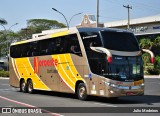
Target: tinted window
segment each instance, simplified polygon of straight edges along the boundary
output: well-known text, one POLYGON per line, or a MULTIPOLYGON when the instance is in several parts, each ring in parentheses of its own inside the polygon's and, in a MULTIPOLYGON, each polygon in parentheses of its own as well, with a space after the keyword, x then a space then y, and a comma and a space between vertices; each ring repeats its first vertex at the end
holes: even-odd
POLYGON ((17 58, 22 56, 22 45, 16 45, 12 46, 10 51, 11 53, 11 57, 17 58))
POLYGON ((101 47, 102 45, 101 39, 100 38, 99 33, 93 32, 83 32, 81 33, 80 33, 85 49, 87 57, 89 62, 90 68, 92 72, 92 73, 99 74, 100 76, 102 69, 102 65, 105 64, 105 60, 106 62, 105 57, 107 55, 99 53, 92 50, 90 47, 101 47))
POLYGON ((27 43, 23 44, 15 45, 10 48, 11 57, 15 58, 26 57, 41 56, 45 55, 58 54, 71 53, 77 55, 82 56, 82 54, 80 48, 79 42, 76 34, 71 34, 73 35, 69 35, 60 37, 53 38, 37 41, 27 43))
POLYGON ((89 47, 98 47, 102 46, 102 43, 100 38, 99 33, 93 32, 83 32, 81 33, 80 33, 84 46, 86 49, 87 50, 91 48, 89 47))
POLYGON ((138 43, 135 37, 132 33, 118 32, 105 31, 101 31, 103 42, 105 48, 113 50, 122 51, 139 51, 139 48, 138 43))
POLYGON ((33 41, 35 42, 30 42, 28 48, 27 57, 36 56, 40 55, 39 54, 39 42, 37 41, 33 41))

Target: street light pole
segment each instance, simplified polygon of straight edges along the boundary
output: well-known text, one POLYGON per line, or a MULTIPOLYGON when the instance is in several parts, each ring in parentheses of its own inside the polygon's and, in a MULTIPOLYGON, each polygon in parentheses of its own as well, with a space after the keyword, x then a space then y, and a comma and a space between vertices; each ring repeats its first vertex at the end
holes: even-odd
POLYGON ((82 12, 80 13, 78 13, 72 16, 69 21, 69 25, 70 27, 70 23, 73 18, 78 15, 82 14, 82 12))
POLYGON ((69 30, 69 24, 66 18, 63 13, 62 13, 56 9, 54 8, 52 8, 53 10, 61 14, 64 18, 66 22, 68 30, 69 30))

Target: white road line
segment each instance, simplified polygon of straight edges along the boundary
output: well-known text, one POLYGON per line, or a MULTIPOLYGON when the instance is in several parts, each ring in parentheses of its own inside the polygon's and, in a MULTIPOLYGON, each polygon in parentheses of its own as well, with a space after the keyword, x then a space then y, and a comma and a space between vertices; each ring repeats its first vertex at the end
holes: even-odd
POLYGON ((150 75, 152 76, 144 76, 144 78, 153 78, 160 79, 160 76, 156 75, 158 76, 154 76, 150 75))
POLYGON ((0 79, 10 79, 7 77, 0 77, 0 79))
POLYGON ((98 103, 93 103, 96 104, 105 106, 112 107, 119 107, 117 106, 108 104, 98 103))
MULTIPOLYGON (((14 100, 1 96, 0 97, 1 99, 14 103, 24 106, 28 107, 37 108, 38 108, 38 107, 28 104, 14 100)), ((46 112, 46 113, 51 115, 54 116, 64 116, 56 113, 55 113, 42 109, 41 110, 45 112, 46 112)))

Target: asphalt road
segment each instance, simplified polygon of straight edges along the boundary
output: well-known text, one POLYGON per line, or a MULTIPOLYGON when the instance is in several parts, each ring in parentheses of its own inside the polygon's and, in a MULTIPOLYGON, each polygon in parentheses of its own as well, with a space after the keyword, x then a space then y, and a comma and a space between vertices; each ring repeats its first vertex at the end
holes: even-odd
MULTIPOLYGON (((10 87, 8 83, 9 81, 8 79, 4 79, 0 78, 0 106, 1 108, 8 107, 6 108, 22 107, 35 108, 39 108, 39 106, 44 113, 45 111, 45 114, 38 114, 41 115, 56 115, 75 116, 82 116, 80 115, 87 116, 101 116, 111 116, 117 116, 120 114, 118 113, 92 113, 93 112, 87 113, 80 113, 83 112, 83 111, 79 111, 79 113, 62 113, 64 112, 58 113, 54 112, 54 108, 61 107, 67 107, 66 110, 76 110, 75 108, 83 107, 82 108, 82 110, 83 110, 88 107, 92 112, 91 108, 92 108, 94 112, 94 108, 99 108, 101 109, 110 108, 114 110, 123 110, 134 107, 135 109, 144 107, 151 108, 156 107, 160 107, 160 77, 155 77, 157 78, 145 78, 145 94, 144 96, 140 96, 120 97, 119 99, 115 100, 111 100, 106 98, 98 97, 89 97, 89 101, 82 101, 77 99, 75 95, 71 94, 67 94, 54 92, 42 91, 38 91, 37 90, 35 94, 23 93, 19 92, 19 89, 14 88, 10 87), (50 107, 52 108, 47 108, 50 107)), ((129 115, 146 116, 154 115, 155 116, 160 114, 158 113, 130 113, 129 115)), ((11 114, 9 115, 17 116, 21 116, 22 114, 11 114)), ((122 115, 124 116, 128 116, 128 114, 129 113, 123 113, 122 115)), ((8 116, 8 114, 1 113, 0 116, 4 115, 8 116)), ((27 114, 23 114, 24 115, 29 115, 27 114)), ((31 114, 34 115, 36 114, 31 114)))

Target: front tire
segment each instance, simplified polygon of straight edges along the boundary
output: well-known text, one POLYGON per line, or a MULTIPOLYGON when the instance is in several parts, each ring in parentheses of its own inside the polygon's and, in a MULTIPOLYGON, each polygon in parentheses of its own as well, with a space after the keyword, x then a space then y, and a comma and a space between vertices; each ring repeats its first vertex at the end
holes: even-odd
POLYGON ((29 80, 27 83, 27 87, 28 93, 33 94, 34 93, 34 89, 33 85, 32 80, 29 80))
POLYGON ((78 86, 77 91, 77 95, 80 100, 86 100, 87 98, 87 91, 86 87, 84 83, 80 83, 78 86))
POLYGON ((23 79, 20 83, 20 92, 22 92, 26 93, 27 91, 27 85, 23 79))

